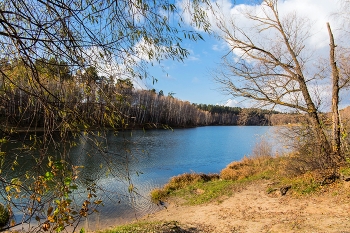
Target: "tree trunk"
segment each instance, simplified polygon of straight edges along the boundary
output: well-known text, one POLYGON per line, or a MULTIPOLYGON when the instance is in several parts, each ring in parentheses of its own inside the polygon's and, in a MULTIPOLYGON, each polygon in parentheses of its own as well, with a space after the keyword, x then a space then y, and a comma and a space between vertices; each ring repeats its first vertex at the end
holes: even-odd
POLYGON ((329 22, 327 25, 330 41, 330 63, 332 70, 332 151, 336 158, 340 158, 340 144, 341 146, 340 137, 340 124, 338 107, 339 101, 339 73, 337 65, 335 59, 335 46, 334 39, 329 22))
POLYGON ((318 153, 324 157, 325 161, 325 163, 330 164, 332 163, 331 152, 332 152, 331 147, 323 128, 317 110, 313 101, 309 93, 307 85, 303 76, 300 76, 299 81, 300 88, 307 106, 308 114, 311 126, 314 132, 318 145, 319 150, 318 153))

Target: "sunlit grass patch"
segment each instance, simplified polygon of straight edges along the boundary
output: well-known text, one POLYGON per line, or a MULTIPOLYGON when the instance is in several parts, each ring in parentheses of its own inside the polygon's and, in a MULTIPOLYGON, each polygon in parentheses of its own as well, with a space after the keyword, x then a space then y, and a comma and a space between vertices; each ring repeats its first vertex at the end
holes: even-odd
POLYGON ((159 221, 155 222, 140 222, 127 224, 115 227, 115 228, 107 230, 99 231, 97 232, 100 233, 142 233, 161 232, 165 232, 163 233, 170 232, 184 232, 179 225, 179 223, 175 221, 167 222, 162 222, 159 221))
POLYGON ((292 192, 293 191, 297 194, 311 194, 317 192, 321 188, 322 184, 322 180, 317 173, 313 172, 309 172, 302 175, 288 180, 287 182, 291 184, 292 188, 292 192))
POLYGON ((156 202, 162 199, 175 191, 180 189, 185 188, 190 185, 197 183, 203 183, 219 179, 219 175, 217 174, 210 174, 208 175, 206 174, 186 173, 181 175, 173 177, 170 180, 163 188, 159 189, 155 189, 151 192, 151 196, 152 200, 156 202))
POLYGON ((254 146, 251 156, 244 156, 242 160, 232 162, 225 168, 220 172, 220 179, 230 180, 255 179, 260 177, 261 178, 268 179, 277 174, 278 166, 281 158, 273 154, 272 147, 269 142, 262 137, 259 142, 254 146))
POLYGON ((339 173, 344 176, 350 176, 350 169, 349 164, 348 166, 344 166, 341 168, 340 169, 339 173))
POLYGON ((272 185, 268 187, 267 191, 269 194, 271 190, 275 190, 277 188, 287 186, 287 185, 291 187, 289 193, 294 196, 302 196, 312 194, 316 194, 321 193, 331 188, 330 184, 334 185, 340 180, 327 182, 327 178, 322 175, 320 171, 314 170, 316 171, 310 171, 298 176, 286 177, 287 176, 281 177, 272 185))
POLYGON ((221 201, 222 197, 232 196, 234 183, 235 182, 226 180, 214 180, 207 182, 197 182, 177 191, 173 193, 174 196, 178 196, 184 199, 186 204, 193 205, 206 203, 214 200, 221 201))

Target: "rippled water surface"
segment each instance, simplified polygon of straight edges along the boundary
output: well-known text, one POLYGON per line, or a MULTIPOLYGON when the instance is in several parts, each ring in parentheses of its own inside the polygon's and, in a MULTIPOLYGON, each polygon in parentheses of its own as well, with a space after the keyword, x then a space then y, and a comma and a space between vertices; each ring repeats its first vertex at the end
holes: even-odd
MULTIPOLYGON (((159 210, 161 207, 151 203, 148 193, 153 189, 163 185, 173 176, 188 172, 217 173, 232 161, 239 160, 245 155, 250 154, 255 144, 262 135, 273 134, 274 127, 260 126, 211 126, 186 129, 165 130, 129 131, 120 132, 116 138, 113 134, 107 135, 106 148, 101 153, 82 137, 79 145, 71 150, 71 158, 74 164, 85 166, 79 175, 81 179, 80 187, 84 190, 84 180, 95 181, 98 191, 98 195, 102 197, 104 205, 99 208, 99 213, 91 216, 82 224, 87 229, 98 229, 121 223, 136 217, 159 210), (131 182, 137 193, 130 195, 128 191, 131 182), (130 181, 124 177, 131 177, 130 181)), ((78 193, 75 198, 79 200, 85 198, 84 193, 81 197, 78 193)))
MULTIPOLYGON (((102 174, 106 172, 96 166, 101 162, 95 161, 89 161, 88 163, 91 167, 91 171, 98 171, 94 178, 99 186, 100 185, 110 192, 106 194, 105 207, 100 209, 100 217, 97 224, 112 224, 116 222, 120 222, 155 211, 162 208, 151 203, 148 195, 151 190, 164 184, 173 176, 184 173, 189 172, 218 173, 229 163, 236 160, 240 160, 244 155, 250 154, 256 142, 263 136, 273 132, 273 127, 251 126, 211 126, 186 129, 164 130, 132 131, 122 132, 117 138, 109 137, 109 144, 111 149, 116 150, 116 157, 128 157, 128 170, 130 173, 132 181, 140 195, 136 195, 133 200, 128 194, 127 187, 127 182, 118 181, 114 176, 102 174), (116 144, 120 146, 118 150, 116 144), (129 152, 124 152, 126 148, 129 152)), ((125 170, 125 165, 121 164, 117 169, 125 170)), ((93 221, 95 227, 97 221, 93 221)))

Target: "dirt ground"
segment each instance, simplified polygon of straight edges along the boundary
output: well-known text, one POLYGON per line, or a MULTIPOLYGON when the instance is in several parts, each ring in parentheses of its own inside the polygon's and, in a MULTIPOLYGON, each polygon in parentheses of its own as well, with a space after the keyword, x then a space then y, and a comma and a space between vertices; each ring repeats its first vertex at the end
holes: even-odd
POLYGON ((234 232, 310 232, 325 232, 350 233, 350 182, 344 183, 333 188, 329 187, 319 194, 299 197, 291 196, 289 192, 283 196, 277 191, 267 195, 268 182, 264 181, 253 184, 246 187, 220 202, 213 203, 196 206, 182 206, 179 201, 171 200, 165 210, 146 216, 143 220, 150 221, 156 220, 167 221, 175 221, 184 226, 184 232, 215 232, 219 233, 234 232))

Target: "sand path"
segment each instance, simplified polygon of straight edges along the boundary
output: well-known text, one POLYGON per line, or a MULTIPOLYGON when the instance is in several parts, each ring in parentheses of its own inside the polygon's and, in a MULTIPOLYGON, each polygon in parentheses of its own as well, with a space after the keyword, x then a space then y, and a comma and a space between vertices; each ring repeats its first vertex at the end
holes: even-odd
POLYGON ((288 194, 284 196, 266 193, 268 182, 260 182, 251 185, 237 192, 232 196, 219 203, 218 202, 195 206, 182 206, 176 201, 171 201, 167 209, 144 217, 144 220, 155 220, 176 221, 187 226, 197 232, 215 232, 219 233, 226 232, 327 232, 350 233, 350 195, 349 188, 330 192, 330 191, 325 192, 321 195, 314 195, 300 198, 292 197, 288 194))

